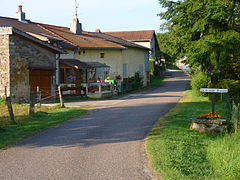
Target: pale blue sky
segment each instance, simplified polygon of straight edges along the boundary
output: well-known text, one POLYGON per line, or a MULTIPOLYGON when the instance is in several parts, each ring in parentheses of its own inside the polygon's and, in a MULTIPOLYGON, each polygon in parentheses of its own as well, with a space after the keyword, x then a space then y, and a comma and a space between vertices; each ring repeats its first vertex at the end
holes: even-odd
MULTIPOLYGON (((157 15, 161 10, 158 0, 78 0, 79 8, 79 19, 83 26, 83 29, 89 31, 93 31, 97 28, 99 28, 103 31, 110 31, 133 30, 145 30, 152 29, 158 31, 160 23, 161 23, 160 19, 157 15)), ((0 0, 1 4, 0 9, 0 16, 16 17, 17 6, 20 4, 23 5, 23 10, 26 14, 26 18, 33 21, 63 26, 69 26, 69 25, 73 18, 75 13, 74 6, 74 0, 0 0)))

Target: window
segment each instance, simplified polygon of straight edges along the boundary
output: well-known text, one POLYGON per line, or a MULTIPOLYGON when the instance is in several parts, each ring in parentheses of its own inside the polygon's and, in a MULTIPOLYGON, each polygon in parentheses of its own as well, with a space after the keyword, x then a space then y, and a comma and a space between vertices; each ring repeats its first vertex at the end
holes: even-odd
POLYGON ((122 69, 123 67, 123 78, 128 78, 128 64, 123 64, 122 69))
POLYGON ((77 78, 73 69, 71 68, 60 68, 59 76, 60 80, 60 83, 72 83, 76 82, 77 78))
POLYGON ((105 53, 100 53, 100 58, 104 58, 105 53))

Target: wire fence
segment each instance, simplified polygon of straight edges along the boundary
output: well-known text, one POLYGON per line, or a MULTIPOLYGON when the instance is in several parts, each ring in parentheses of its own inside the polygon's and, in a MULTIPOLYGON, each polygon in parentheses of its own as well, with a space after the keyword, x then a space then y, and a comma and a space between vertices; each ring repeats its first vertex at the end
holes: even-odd
POLYGON ((233 101, 228 94, 222 94, 222 101, 225 107, 225 109, 227 117, 225 118, 227 118, 228 128, 228 132, 237 132, 238 129, 240 125, 240 109, 239 105, 237 106, 233 101))

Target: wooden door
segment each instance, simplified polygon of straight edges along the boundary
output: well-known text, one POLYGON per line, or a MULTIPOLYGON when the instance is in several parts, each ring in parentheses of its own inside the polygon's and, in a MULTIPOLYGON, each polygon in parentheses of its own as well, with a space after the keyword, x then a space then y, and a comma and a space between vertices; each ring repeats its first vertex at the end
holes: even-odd
POLYGON ((42 96, 47 96, 51 95, 52 76, 53 73, 52 70, 31 70, 30 73, 30 86, 32 91, 37 91, 37 86, 39 86, 41 93, 42 91, 42 96))

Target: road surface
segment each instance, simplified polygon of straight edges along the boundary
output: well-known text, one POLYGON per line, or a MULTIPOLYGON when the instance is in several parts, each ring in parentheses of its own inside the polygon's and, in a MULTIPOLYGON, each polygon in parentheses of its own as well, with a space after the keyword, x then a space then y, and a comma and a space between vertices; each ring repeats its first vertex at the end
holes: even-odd
POLYGON ((135 180, 156 179, 156 177, 149 167, 144 148, 144 139, 156 121, 173 107, 183 95, 184 90, 188 87, 189 79, 183 72, 177 71, 175 72, 169 72, 169 76, 160 88, 136 94, 129 95, 119 99, 103 101, 96 101, 67 103, 68 106, 73 106, 92 105, 96 107, 89 115, 70 121, 44 131, 27 139, 8 149, 0 151, 0 180, 122 180, 135 180))

